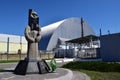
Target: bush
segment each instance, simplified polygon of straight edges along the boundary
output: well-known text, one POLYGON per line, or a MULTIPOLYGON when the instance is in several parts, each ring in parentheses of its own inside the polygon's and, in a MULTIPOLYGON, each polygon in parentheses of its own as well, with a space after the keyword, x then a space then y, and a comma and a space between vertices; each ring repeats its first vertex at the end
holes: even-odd
POLYGON ((75 62, 71 62, 66 64, 61 67, 65 68, 74 69, 75 70, 82 69, 95 71, 106 72, 120 72, 120 64, 119 63, 115 63, 101 62, 81 62, 77 61, 75 62))

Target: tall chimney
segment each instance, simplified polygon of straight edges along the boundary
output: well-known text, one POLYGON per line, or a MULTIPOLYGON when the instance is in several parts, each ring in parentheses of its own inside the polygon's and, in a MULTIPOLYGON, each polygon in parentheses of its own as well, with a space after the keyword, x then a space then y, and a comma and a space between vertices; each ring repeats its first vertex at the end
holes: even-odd
POLYGON ((110 35, 110 30, 108 30, 108 35, 110 35))
POLYGON ((84 25, 84 21, 82 17, 81 20, 81 37, 85 36, 84 35, 84 31, 83 27, 84 25))
POLYGON ((99 32, 100 30, 100 37, 102 34, 101 28, 100 27, 99 32))

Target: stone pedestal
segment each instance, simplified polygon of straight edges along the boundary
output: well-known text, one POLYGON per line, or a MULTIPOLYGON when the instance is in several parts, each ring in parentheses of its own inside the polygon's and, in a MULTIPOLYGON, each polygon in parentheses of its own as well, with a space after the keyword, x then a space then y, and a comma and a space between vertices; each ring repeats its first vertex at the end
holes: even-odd
POLYGON ((25 59, 26 60, 22 60, 20 61, 15 69, 14 73, 19 75, 32 74, 42 74, 47 73, 51 70, 50 69, 46 62, 45 61, 45 60, 36 61, 32 60, 34 61, 29 61, 25 59))

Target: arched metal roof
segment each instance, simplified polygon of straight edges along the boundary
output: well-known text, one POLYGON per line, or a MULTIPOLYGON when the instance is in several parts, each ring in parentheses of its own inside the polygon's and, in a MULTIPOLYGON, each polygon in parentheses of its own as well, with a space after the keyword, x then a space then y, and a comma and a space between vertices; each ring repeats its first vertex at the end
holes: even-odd
MULTIPOLYGON (((59 38, 71 39, 80 38, 81 36, 81 19, 79 18, 71 17, 73 18, 69 18, 55 23, 44 27, 42 29, 42 38, 39 44, 40 44, 39 46, 40 50, 51 50, 56 47, 57 43, 59 38)), ((84 31, 84 36, 91 35, 95 35, 95 34, 91 27, 84 21, 84 27, 83 25, 84 31)))

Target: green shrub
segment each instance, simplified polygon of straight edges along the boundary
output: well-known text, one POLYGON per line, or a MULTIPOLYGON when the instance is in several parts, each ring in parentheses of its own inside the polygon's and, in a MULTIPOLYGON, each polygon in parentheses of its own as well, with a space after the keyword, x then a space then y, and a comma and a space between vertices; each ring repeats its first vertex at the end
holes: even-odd
POLYGON ((114 63, 100 62, 81 62, 77 61, 75 62, 71 62, 62 66, 64 68, 74 69, 75 70, 82 69, 95 71, 106 72, 120 72, 120 64, 118 63, 114 63))

